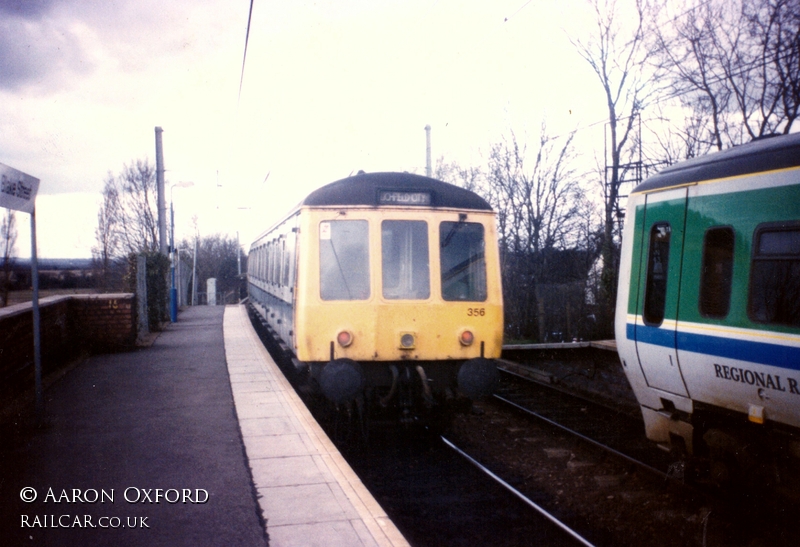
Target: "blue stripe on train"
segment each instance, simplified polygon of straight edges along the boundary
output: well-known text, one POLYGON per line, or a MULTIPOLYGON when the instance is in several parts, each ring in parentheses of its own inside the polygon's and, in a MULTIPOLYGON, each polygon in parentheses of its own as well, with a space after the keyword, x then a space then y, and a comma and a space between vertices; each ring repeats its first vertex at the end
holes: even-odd
MULTIPOLYGON (((794 370, 800 370, 800 348, 783 345, 751 341, 725 337, 682 332, 677 333, 677 346, 679 350, 694 352, 713 356, 740 360, 794 370)), ((638 341, 664 347, 674 348, 676 340, 672 331, 652 327, 640 326, 635 330, 635 325, 628 323, 626 327, 626 337, 631 340, 637 339, 634 333, 638 333, 638 341)))

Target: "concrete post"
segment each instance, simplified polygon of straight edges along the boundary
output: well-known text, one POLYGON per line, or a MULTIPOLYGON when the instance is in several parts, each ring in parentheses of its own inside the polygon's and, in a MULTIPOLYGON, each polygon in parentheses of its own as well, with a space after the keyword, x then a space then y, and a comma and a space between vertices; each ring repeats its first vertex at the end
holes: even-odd
POLYGON ((207 278, 207 304, 213 306, 217 305, 216 290, 216 278, 207 278))
POLYGON ((431 146, 431 128, 430 124, 425 126, 426 138, 426 176, 431 178, 432 174, 432 169, 431 146))
POLYGON ((165 169, 164 166, 162 140, 162 133, 163 131, 161 127, 155 127, 156 153, 157 200, 158 215, 157 216, 159 242, 159 253, 167 255, 166 222, 165 189, 164 173, 165 169))
POLYGON ((146 256, 140 253, 137 257, 136 282, 137 313, 138 319, 138 337, 140 338, 149 334, 149 323, 148 316, 147 295, 146 272, 146 256))

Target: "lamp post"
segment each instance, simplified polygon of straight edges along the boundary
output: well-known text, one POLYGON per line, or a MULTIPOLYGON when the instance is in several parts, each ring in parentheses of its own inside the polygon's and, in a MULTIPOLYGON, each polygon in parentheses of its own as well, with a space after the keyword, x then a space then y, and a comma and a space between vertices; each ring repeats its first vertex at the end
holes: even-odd
POLYGON ((175 283, 175 260, 174 231, 174 218, 173 195, 173 191, 175 187, 187 187, 195 185, 192 181, 183 181, 171 185, 170 190, 170 273, 171 277, 170 300, 170 321, 174 324, 177 320, 178 305, 177 298, 177 289, 175 283))

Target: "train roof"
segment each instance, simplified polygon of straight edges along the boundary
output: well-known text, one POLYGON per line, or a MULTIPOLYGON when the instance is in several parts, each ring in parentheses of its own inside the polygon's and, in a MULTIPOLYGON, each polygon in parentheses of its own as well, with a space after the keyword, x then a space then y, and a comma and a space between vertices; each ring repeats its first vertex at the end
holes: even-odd
POLYGON ((632 193, 643 193, 710 180, 800 166, 800 133, 791 134, 759 139, 752 142, 678 163, 663 170, 635 188, 632 193))
POLYGON ((491 206, 482 198, 473 192, 432 178, 408 173, 389 172, 367 173, 363 172, 328 184, 311 193, 301 202, 299 206, 379 206, 383 205, 416 206, 481 210, 492 210, 491 206))

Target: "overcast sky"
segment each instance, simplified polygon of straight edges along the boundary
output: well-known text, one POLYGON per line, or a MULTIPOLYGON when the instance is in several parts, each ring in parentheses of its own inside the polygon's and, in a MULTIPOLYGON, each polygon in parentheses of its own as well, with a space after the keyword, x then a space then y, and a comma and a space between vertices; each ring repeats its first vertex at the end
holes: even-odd
MULTIPOLYGON (((590 29, 591 9, 584 0, 503 0, 497 1, 361 0, 271 2, 255 0, 241 99, 238 94, 250 0, 0 0, 0 162, 41 179, 37 210, 40 257, 90 257, 100 192, 106 175, 141 157, 155 163, 155 126, 162 126, 167 185, 190 180, 195 186, 173 190, 178 237, 188 235, 191 216, 197 216, 201 234, 239 231, 244 244, 315 188, 358 171, 404 170, 425 173, 425 124, 432 125, 433 156, 467 165, 485 165, 489 146, 510 130, 535 139, 543 116, 554 134, 585 126, 604 119, 600 85, 568 39, 590 29)), ((17 246, 19 256, 29 255, 29 233, 23 228, 17 246)), ((584 140, 602 147, 602 129, 584 131, 584 140)), ((27 229, 29 216, 19 213, 18 222, 27 229)))

